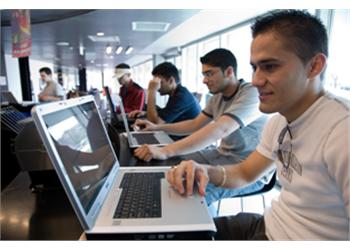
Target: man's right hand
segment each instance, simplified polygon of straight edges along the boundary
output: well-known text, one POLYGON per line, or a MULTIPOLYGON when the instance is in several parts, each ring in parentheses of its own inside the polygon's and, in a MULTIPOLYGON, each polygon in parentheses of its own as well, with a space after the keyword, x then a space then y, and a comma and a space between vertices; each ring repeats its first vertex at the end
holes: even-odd
POLYGON ((138 158, 147 162, 153 159, 162 160, 164 160, 168 158, 164 149, 165 148, 154 146, 156 145, 149 145, 145 144, 138 148, 134 151, 134 155, 138 158))
POLYGON ((159 77, 155 77, 151 80, 150 80, 148 88, 151 91, 158 91, 160 89, 161 85, 161 79, 159 77))
POLYGON ((188 161, 182 161, 180 164, 173 167, 166 173, 166 178, 170 185, 174 187, 180 194, 191 195, 193 194, 193 186, 198 184, 198 191, 200 195, 204 196, 206 187, 209 181, 208 170, 208 165, 199 164, 192 160, 188 161), (184 185, 184 179, 186 184, 184 185))
POLYGON ((128 116, 130 118, 135 118, 146 115, 146 112, 144 111, 135 110, 130 112, 129 111, 128 116))
POLYGON ((147 131, 154 131, 158 129, 157 125, 145 119, 137 119, 134 124, 136 126, 140 128, 142 129, 140 130, 147 131))

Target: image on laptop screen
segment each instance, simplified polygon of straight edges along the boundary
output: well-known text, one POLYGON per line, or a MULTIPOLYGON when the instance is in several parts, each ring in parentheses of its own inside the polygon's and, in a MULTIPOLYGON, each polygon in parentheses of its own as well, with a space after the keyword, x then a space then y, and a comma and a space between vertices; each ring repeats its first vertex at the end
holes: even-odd
POLYGON ((75 191, 86 213, 88 213, 101 188, 106 180, 108 175, 116 161, 104 132, 96 107, 91 101, 84 104, 48 114, 43 117, 45 123, 66 171, 69 176, 75 191))

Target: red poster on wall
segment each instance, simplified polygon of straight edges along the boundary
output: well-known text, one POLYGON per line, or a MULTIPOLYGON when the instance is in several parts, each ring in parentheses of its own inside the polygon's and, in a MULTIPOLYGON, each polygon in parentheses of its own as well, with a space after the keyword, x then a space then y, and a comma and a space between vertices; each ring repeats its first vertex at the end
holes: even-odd
POLYGON ((26 57, 31 55, 32 43, 31 35, 30 14, 30 10, 12 10, 11 26, 12 36, 12 56, 15 57, 26 57))

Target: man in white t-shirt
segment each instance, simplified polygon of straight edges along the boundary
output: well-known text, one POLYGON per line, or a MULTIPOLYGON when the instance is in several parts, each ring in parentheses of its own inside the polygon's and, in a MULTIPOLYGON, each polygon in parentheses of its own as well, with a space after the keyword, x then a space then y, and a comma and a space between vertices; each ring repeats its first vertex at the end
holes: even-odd
POLYGON ((252 27, 253 37, 250 60, 254 71, 252 84, 258 89, 260 101, 260 110, 266 113, 278 112, 265 126, 260 144, 254 152, 244 161, 237 165, 228 165, 221 167, 202 165, 192 161, 184 161, 167 172, 167 181, 182 194, 192 195, 194 179, 199 183, 199 193, 205 196, 205 188, 208 183, 227 188, 240 188, 253 182, 266 171, 275 166, 282 188, 279 198, 273 202, 263 215, 244 213, 233 216, 216 218, 215 221, 218 231, 215 239, 232 239, 242 240, 246 239, 293 240, 349 240, 350 194, 350 166, 349 149, 350 101, 339 98, 325 91, 322 83, 328 55, 328 42, 326 29, 320 20, 306 12, 294 10, 285 10, 270 13, 258 19, 252 27), (183 186, 183 178, 186 178, 186 187, 183 186))
POLYGON ((52 72, 50 68, 46 67, 44 67, 39 70, 41 80, 46 83, 46 85, 42 92, 38 95, 39 101, 42 102, 46 102, 63 100, 65 97, 65 93, 63 87, 52 79, 52 72))

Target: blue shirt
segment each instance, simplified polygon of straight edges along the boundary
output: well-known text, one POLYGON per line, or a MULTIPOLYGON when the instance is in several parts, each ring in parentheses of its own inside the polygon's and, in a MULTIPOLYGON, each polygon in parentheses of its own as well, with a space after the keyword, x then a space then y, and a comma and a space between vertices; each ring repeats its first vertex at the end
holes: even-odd
POLYGON ((176 89, 173 95, 170 96, 168 101, 165 107, 157 110, 159 116, 167 123, 173 123, 182 121, 196 118, 201 111, 201 109, 197 100, 192 93, 189 92, 188 89, 179 84, 176 89))

